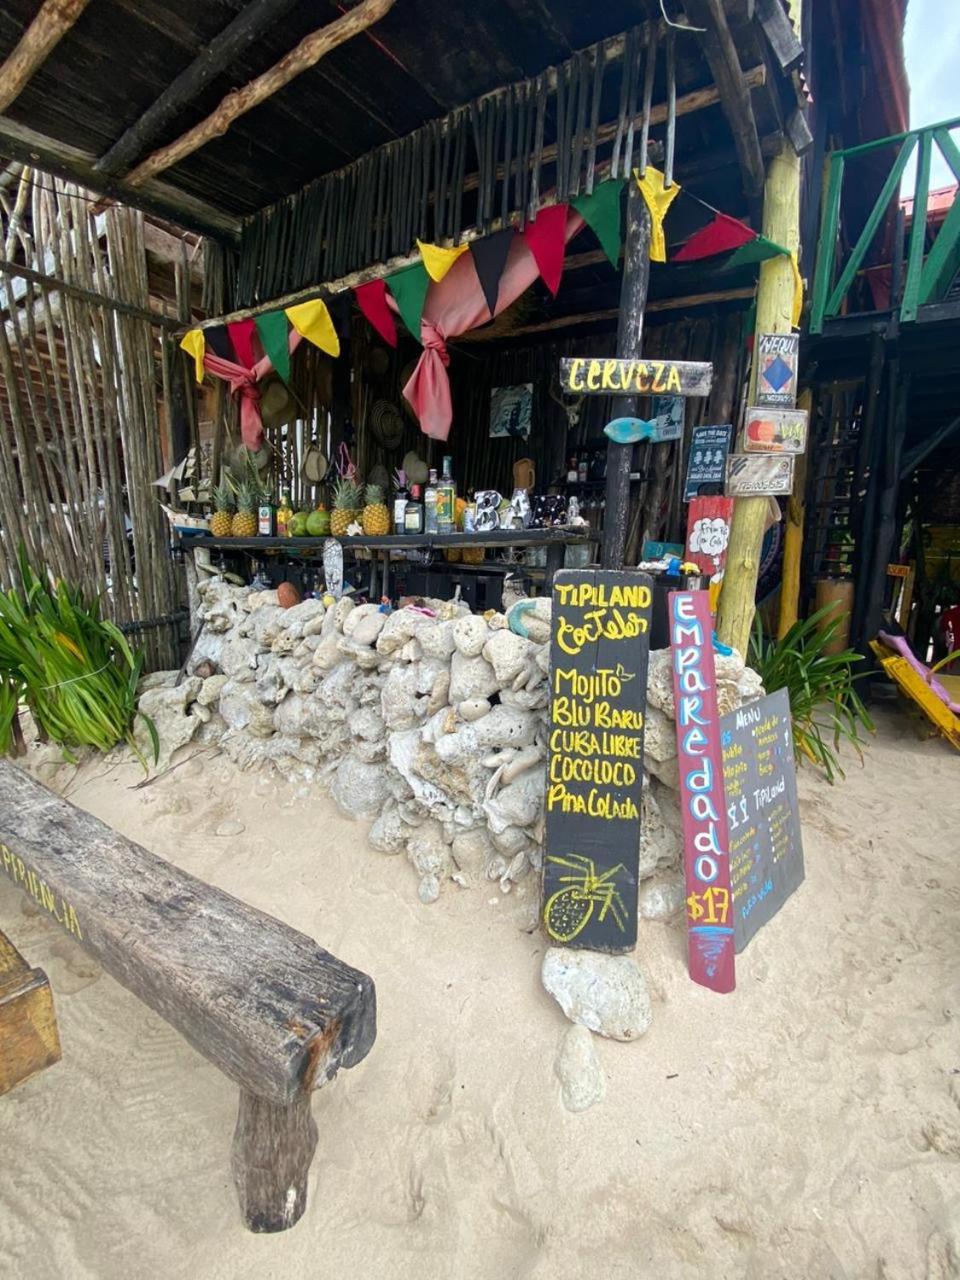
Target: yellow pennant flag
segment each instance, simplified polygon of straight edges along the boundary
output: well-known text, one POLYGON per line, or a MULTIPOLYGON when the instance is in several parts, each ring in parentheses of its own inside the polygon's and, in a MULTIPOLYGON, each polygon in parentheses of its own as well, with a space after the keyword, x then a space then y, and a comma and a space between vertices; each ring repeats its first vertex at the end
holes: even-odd
POLYGON ((650 261, 666 262, 666 243, 663 228, 663 222, 670 205, 681 189, 679 185, 675 183, 667 189, 664 184, 664 174, 652 166, 648 166, 642 178, 638 170, 634 170, 634 177, 643 196, 651 217, 650 261))
POLYGON ((467 243, 448 248, 426 243, 418 239, 417 244, 422 256, 424 265, 429 275, 434 282, 441 282, 454 263, 468 248, 467 243))
POLYGON ((320 298, 285 308, 285 313, 294 329, 304 338, 331 356, 337 357, 340 353, 340 343, 326 303, 320 298))
POLYGON ((202 383, 204 374, 205 337, 202 329, 196 328, 187 332, 180 342, 180 346, 193 358, 195 366, 195 375, 197 383, 202 383))
POLYGON ((803 306, 803 281, 799 270, 796 251, 791 251, 790 258, 794 281, 794 292, 792 310, 792 326, 797 329, 800 325, 803 306))

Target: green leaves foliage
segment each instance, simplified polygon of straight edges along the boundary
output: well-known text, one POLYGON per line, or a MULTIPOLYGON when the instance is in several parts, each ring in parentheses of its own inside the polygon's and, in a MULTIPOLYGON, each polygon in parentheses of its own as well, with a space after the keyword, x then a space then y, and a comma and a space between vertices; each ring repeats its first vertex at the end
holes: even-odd
POLYGON ((825 620, 835 606, 830 604, 791 627, 780 641, 765 637, 758 614, 750 647, 750 664, 757 670, 768 693, 784 688, 789 693, 795 746, 801 754, 822 770, 829 782, 845 776, 838 753, 843 742, 850 744, 863 761, 861 730, 874 732, 874 725, 854 686, 853 665, 861 660, 861 655, 850 649, 834 654, 825 651, 835 639, 840 626, 840 619, 825 620))
MULTIPOLYGON (((119 628, 101 617, 99 600, 87 600, 81 589, 73 589, 61 581, 52 586, 46 573, 33 571, 21 546, 19 561, 20 586, 0 594, 0 752, 10 751, 13 725, 19 702, 25 700, 41 734, 62 746, 68 759, 74 759, 70 748, 90 746, 104 752, 125 740, 146 768, 146 763, 134 737, 133 727, 137 712, 137 688, 144 656, 134 652, 119 628)), ((157 759, 159 747, 155 726, 146 716, 142 716, 157 759)))

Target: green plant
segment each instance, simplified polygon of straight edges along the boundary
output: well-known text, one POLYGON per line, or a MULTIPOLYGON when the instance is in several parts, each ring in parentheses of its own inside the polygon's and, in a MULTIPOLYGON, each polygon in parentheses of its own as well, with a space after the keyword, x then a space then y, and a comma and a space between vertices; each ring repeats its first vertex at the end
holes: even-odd
POLYGON ((14 718, 21 698, 26 702, 41 734, 62 746, 68 759, 74 760, 69 748, 89 745, 103 752, 125 739, 146 769, 146 763, 135 739, 133 727, 138 714, 146 726, 156 761, 160 744, 151 718, 137 711, 137 688, 143 662, 142 654, 135 654, 117 626, 100 616, 99 600, 87 600, 81 589, 72 589, 61 581, 52 587, 46 574, 35 572, 21 547, 19 563, 20 586, 0 594, 0 751, 9 749, 14 718))
POLYGON ((837 635, 841 619, 825 620, 835 606, 831 604, 795 623, 780 640, 765 637, 758 614, 750 647, 750 663, 757 670, 768 693, 786 688, 790 699, 794 740, 797 750, 825 773, 827 780, 833 784, 836 775, 845 777, 838 754, 842 741, 850 744, 863 761, 861 729, 873 733, 874 725, 854 686, 855 677, 852 668, 862 657, 850 648, 834 654, 825 651, 837 635))

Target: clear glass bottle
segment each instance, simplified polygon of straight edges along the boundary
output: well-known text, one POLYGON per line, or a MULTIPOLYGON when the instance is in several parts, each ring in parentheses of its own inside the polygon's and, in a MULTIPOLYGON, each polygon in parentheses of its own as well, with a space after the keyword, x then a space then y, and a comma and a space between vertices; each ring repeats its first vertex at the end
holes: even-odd
POLYGON ((441 534, 451 534, 455 532, 456 492, 456 486, 452 474, 452 456, 444 456, 442 474, 437 486, 436 508, 437 522, 437 531, 441 534))
POLYGON ((415 484, 411 486, 410 496, 406 503, 404 518, 404 532, 409 535, 416 535, 424 533, 424 506, 421 500, 421 487, 415 484))
POLYGON ((290 537, 290 522, 294 513, 290 501, 290 492, 284 489, 281 493, 281 500, 276 512, 276 534, 280 537, 290 537))
POLYGON ((434 533, 438 532, 437 517, 437 486, 438 482, 436 469, 430 469, 428 483, 425 493, 424 502, 424 529, 426 533, 434 533))

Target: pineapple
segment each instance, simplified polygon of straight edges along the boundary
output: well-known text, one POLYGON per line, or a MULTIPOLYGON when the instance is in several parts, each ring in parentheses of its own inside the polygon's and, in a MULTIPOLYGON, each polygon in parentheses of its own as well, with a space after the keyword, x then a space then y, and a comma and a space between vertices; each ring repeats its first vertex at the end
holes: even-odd
POLYGON ((237 512, 232 516, 231 529, 232 536, 237 537, 250 538, 256 536, 258 528, 257 508, 260 496, 257 487, 247 480, 243 480, 238 486, 237 493, 237 512))
POLYGON ((373 484, 367 484, 365 492, 365 504, 362 511, 361 521, 364 534, 368 536, 381 536, 389 534, 391 525, 390 514, 384 500, 383 487, 373 484))
POLYGON ((361 495, 360 490, 353 480, 342 477, 334 483, 334 502, 330 525, 331 535, 338 538, 345 535, 348 527, 360 515, 361 495))
POLYGON ((231 536, 232 518, 234 507, 233 494, 228 484, 220 484, 214 488, 214 511, 209 520, 209 527, 212 535, 219 538, 231 536))

